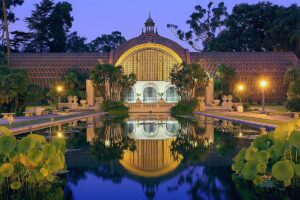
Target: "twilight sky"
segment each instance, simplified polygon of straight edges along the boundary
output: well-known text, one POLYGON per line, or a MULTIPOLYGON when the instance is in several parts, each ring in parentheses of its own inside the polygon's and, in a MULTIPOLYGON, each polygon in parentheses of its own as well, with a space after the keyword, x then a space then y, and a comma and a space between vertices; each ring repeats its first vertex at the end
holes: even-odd
MULTIPOLYGON (((74 18, 73 26, 71 31, 77 31, 82 36, 87 37, 88 41, 92 40, 102 34, 107 34, 117 30, 121 32, 127 40, 140 35, 144 23, 148 16, 149 11, 151 11, 152 17, 156 23, 160 35, 172 39, 188 49, 190 47, 186 44, 178 40, 171 31, 166 28, 166 24, 171 23, 177 24, 181 27, 186 29, 187 27, 185 23, 189 16, 193 11, 195 5, 203 5, 205 8, 210 0, 63 0, 73 4, 73 10, 72 14, 74 18)), ((26 31, 26 25, 24 21, 24 18, 30 15, 34 7, 33 4, 40 2, 42 0, 26 0, 22 6, 15 9, 15 13, 20 20, 10 26, 11 31, 18 30, 22 30, 26 31)), ((223 0, 230 12, 233 6, 238 3, 256 3, 260 0, 223 0)), ((270 2, 281 5, 288 6, 293 3, 295 3, 299 0, 270 0, 270 2)), ((62 0, 55 0, 55 2, 64 1, 62 0)), ((217 4, 219 0, 214 0, 217 4)))

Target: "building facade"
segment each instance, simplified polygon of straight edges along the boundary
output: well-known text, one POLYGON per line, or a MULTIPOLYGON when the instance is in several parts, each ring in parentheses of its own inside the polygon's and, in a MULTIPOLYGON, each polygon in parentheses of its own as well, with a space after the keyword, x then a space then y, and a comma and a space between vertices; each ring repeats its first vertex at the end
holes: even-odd
POLYGON ((261 92, 258 87, 258 80, 262 77, 266 78, 270 83, 270 87, 266 93, 266 100, 270 102, 282 102, 286 97, 286 90, 282 83, 283 75, 288 67, 299 62, 295 54, 290 52, 191 52, 170 39, 160 36, 155 29, 155 24, 150 16, 145 23, 145 31, 139 36, 129 40, 121 45, 116 49, 108 53, 18 53, 12 54, 12 67, 18 69, 25 69, 28 73, 30 79, 32 83, 46 87, 49 87, 60 80, 69 70, 74 69, 83 72, 90 72, 96 64, 101 64, 106 63, 123 66, 124 72, 127 74, 132 73, 136 74, 137 82, 127 93, 124 100, 130 103, 134 103, 138 99, 143 103, 152 103, 157 102, 161 99, 170 103, 175 103, 179 100, 175 86, 171 84, 169 75, 172 68, 175 64, 179 64, 183 62, 190 63, 196 63, 207 70, 213 78, 216 68, 220 64, 224 64, 232 66, 236 69, 238 79, 247 86, 247 90, 250 94, 249 99, 253 102, 258 102, 261 98, 261 92))

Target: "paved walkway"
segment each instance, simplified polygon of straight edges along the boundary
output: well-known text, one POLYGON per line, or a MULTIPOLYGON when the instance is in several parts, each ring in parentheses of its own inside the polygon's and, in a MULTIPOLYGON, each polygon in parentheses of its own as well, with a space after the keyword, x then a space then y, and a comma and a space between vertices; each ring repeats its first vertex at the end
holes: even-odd
POLYGON ((253 118, 262 119, 272 120, 284 122, 289 122, 293 120, 294 119, 288 116, 278 115, 269 115, 256 113, 246 112, 242 113, 232 112, 227 112, 225 113, 221 113, 228 116, 236 116, 249 117, 253 118))

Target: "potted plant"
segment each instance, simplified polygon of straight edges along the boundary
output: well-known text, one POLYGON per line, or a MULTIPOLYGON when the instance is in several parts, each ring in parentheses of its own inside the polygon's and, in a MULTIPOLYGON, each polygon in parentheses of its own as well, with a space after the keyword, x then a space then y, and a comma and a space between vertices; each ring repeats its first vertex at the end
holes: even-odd
POLYGON ((141 101, 139 97, 142 95, 139 93, 137 93, 136 96, 137 96, 136 103, 141 103, 141 101))
POLYGON ((163 97, 164 93, 158 93, 158 94, 160 97, 160 102, 163 103, 164 102, 163 97))

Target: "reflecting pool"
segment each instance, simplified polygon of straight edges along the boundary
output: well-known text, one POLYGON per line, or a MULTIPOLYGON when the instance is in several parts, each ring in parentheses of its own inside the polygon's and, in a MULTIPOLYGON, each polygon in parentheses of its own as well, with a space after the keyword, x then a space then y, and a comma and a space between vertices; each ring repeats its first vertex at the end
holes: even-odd
POLYGON ((231 166, 234 155, 243 147, 248 147, 252 139, 259 135, 259 129, 231 123, 230 121, 222 121, 202 116, 195 116, 175 118, 163 114, 154 116, 150 115, 135 115, 125 119, 121 119, 101 117, 88 119, 45 129, 36 132, 49 138, 56 137, 65 137, 67 141, 66 163, 69 172, 62 176, 63 183, 60 187, 64 192, 64 199, 187 199, 270 199, 295 198, 298 191, 276 191, 256 189, 232 176, 231 166))

